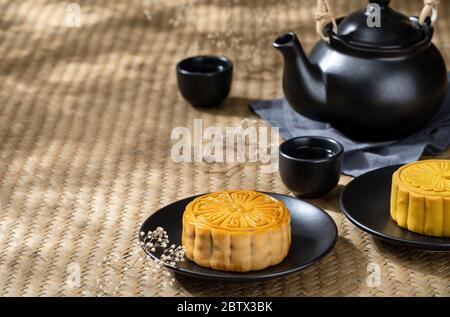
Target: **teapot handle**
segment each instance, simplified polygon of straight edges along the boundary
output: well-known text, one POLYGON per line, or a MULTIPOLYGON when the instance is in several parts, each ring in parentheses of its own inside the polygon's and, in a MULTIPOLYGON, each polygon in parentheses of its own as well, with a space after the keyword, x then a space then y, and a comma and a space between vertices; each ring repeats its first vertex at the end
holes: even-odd
POLYGON ((423 8, 419 17, 419 22, 422 26, 425 22, 426 18, 430 17, 431 21, 431 25, 433 25, 436 21, 438 17, 438 5, 440 4, 440 0, 424 0, 424 8, 423 8))
MULTIPOLYGON (((333 32, 337 34, 337 24, 335 19, 334 14, 327 0, 317 0, 317 6, 315 18, 316 20, 316 31, 321 39, 328 43, 330 42, 330 38, 325 34, 324 30, 326 25, 331 22, 333 27, 333 32)), ((421 12, 419 17, 419 21, 420 25, 423 25, 428 17, 430 17, 432 26, 435 23, 438 17, 438 7, 440 3, 440 0, 424 0, 424 7, 421 12)))
POLYGON ((330 40, 329 37, 325 34, 324 29, 328 23, 332 22, 333 30, 337 34, 337 24, 334 15, 328 2, 328 0, 318 0, 317 3, 316 16, 315 14, 316 24, 316 31, 320 38, 329 44, 330 40))

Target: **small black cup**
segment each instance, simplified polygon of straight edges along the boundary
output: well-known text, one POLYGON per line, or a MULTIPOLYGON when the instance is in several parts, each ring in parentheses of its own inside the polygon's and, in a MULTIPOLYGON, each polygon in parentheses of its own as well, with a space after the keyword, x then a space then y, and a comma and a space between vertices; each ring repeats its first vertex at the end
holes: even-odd
POLYGON ((303 198, 316 198, 324 196, 332 190, 339 182, 342 167, 343 147, 339 142, 332 139, 323 137, 297 137, 289 140, 280 145, 279 152, 279 169, 282 181, 292 192, 295 196, 303 198))
POLYGON ((179 89, 182 95, 189 103, 195 107, 216 107, 223 103, 229 94, 231 88, 233 68, 232 62, 225 57, 219 56, 197 56, 185 59, 178 63, 176 68, 177 72, 177 77, 179 89))

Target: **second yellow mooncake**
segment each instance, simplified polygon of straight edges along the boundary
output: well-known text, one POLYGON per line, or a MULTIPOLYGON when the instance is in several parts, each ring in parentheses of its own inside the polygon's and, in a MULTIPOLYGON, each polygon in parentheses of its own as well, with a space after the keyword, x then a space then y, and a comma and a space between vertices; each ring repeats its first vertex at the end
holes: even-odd
POLYGON ((285 258, 289 251, 291 240, 290 214, 284 203, 264 194, 258 192, 245 190, 229 190, 231 191, 216 192, 198 197, 188 204, 183 215, 182 245, 186 247, 186 254, 187 258, 202 266, 219 270, 243 272, 263 269, 269 266, 278 264, 285 258))
POLYGON ((391 196, 391 216, 398 225, 411 231, 425 235, 441 237, 450 237, 450 160, 425 160, 405 165, 395 172, 393 176, 391 196))

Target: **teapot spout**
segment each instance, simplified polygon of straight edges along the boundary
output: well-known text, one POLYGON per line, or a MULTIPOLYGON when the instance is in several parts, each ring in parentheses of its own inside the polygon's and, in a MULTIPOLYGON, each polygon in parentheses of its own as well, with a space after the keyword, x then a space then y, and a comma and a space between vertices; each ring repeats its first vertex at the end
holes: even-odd
POLYGON ((323 72, 318 65, 312 64, 306 55, 297 37, 294 33, 289 33, 279 36, 273 43, 273 46, 281 52, 284 58, 284 63, 283 86, 285 96, 291 106, 299 113, 311 119, 321 121, 327 121, 326 110, 327 101, 326 84, 323 72))

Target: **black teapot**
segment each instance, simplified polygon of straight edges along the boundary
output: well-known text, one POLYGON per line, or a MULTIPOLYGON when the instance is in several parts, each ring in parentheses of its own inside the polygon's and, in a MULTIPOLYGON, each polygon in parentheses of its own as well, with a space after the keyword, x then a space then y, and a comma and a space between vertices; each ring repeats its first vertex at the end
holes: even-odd
POLYGON ((323 41, 318 43, 307 57, 295 33, 288 33, 277 38, 273 44, 284 56, 283 88, 289 104, 299 113, 314 120, 329 122, 333 126, 352 139, 363 141, 384 141, 398 139, 413 133, 426 124, 440 108, 447 91, 447 74, 446 65, 440 52, 431 41, 434 30, 432 26, 436 16, 435 6, 428 11, 424 9, 420 18, 406 16, 392 9, 388 0, 371 0, 367 8, 353 13, 344 18, 333 20, 321 28, 323 41), (380 14, 372 20, 375 25, 369 21, 374 13, 380 14), (433 12, 433 19, 430 14, 422 17, 424 12, 433 12))

